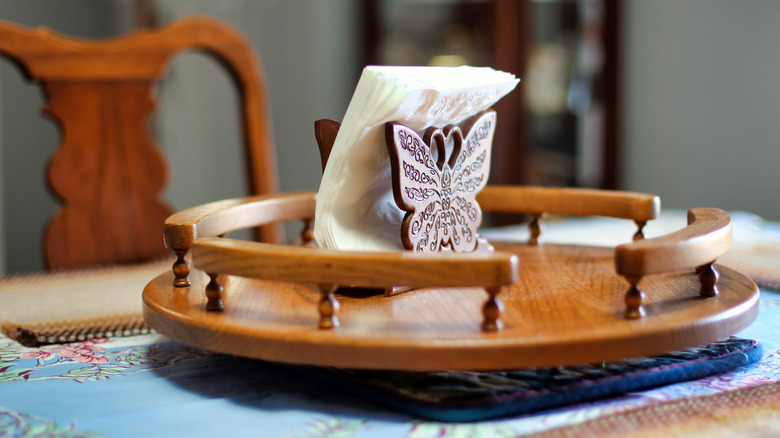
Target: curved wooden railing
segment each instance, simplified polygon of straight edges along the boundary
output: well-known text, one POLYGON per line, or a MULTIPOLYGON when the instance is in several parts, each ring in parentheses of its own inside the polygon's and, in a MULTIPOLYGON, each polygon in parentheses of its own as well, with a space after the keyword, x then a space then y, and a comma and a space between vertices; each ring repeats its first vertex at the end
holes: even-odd
POLYGON ((311 192, 301 192, 278 195, 263 195, 217 201, 187 209, 170 216, 165 222, 164 231, 165 246, 176 254, 177 258, 172 268, 175 275, 174 286, 185 287, 190 285, 189 277, 190 267, 184 259, 196 238, 223 236, 233 231, 279 222, 300 219, 305 221, 304 240, 310 240, 310 230, 314 215, 316 193, 311 192))
POLYGON ((251 197, 220 201, 186 210, 169 217, 165 224, 165 242, 178 256, 173 268, 175 276, 174 285, 178 287, 189 286, 189 267, 183 257, 192 249, 194 266, 206 272, 211 279, 206 289, 207 310, 220 311, 223 306, 221 298, 223 289, 218 280, 218 274, 236 275, 284 281, 312 282, 318 284, 322 292, 322 299, 319 305, 321 329, 338 326, 337 312, 338 304, 333 294, 339 286, 388 287, 403 285, 414 287, 483 287, 489 295, 483 307, 483 331, 493 331, 501 328, 500 314, 502 306, 497 296, 503 287, 517 282, 518 256, 508 253, 418 254, 410 252, 350 252, 214 238, 237 230, 276 222, 300 219, 310 222, 314 214, 315 193, 294 193, 284 195, 251 197))
POLYGON ((629 282, 630 288, 626 295, 626 318, 633 319, 642 317, 644 313, 642 305, 645 294, 638 288, 638 284, 644 276, 696 268, 701 285, 700 297, 713 297, 717 295, 717 272, 713 267, 714 261, 729 250, 731 242, 731 218, 725 211, 713 208, 696 208, 688 211, 688 226, 675 232, 659 237, 616 246, 615 259, 616 271, 629 282))
POLYGON ((634 241, 644 239, 643 228, 649 220, 657 218, 660 213, 660 198, 655 195, 632 192, 591 189, 524 186, 494 186, 486 186, 477 196, 477 200, 484 211, 502 213, 529 213, 532 218, 528 225, 530 234, 529 244, 537 246, 542 230, 540 220, 547 214, 574 216, 600 216, 634 220, 638 228, 633 237, 634 241))
MULTIPOLYGON (((313 282, 319 285, 322 292, 320 307, 320 328, 336 327, 338 304, 333 294, 338 286, 389 287, 403 285, 414 287, 484 287, 489 297, 483 308, 483 330, 499 330, 501 305, 497 297, 501 288, 516 282, 519 261, 516 255, 505 253, 420 254, 411 252, 352 252, 221 239, 214 239, 233 231, 282 221, 303 220, 307 225, 303 232, 304 241, 310 238, 317 194, 308 192, 243 198, 220 201, 185 210, 169 217, 165 224, 165 243, 178 257, 173 269, 175 275, 174 286, 189 286, 189 268, 184 257, 192 249, 194 266, 208 273, 211 280, 206 289, 209 310, 220 310, 222 289, 216 273, 283 281, 313 282)), ((643 316, 644 293, 637 286, 644 276, 696 268, 699 273, 702 298, 717 295, 717 273, 711 264, 730 248, 731 219, 723 210, 703 208, 689 210, 689 226, 670 234, 646 240, 640 231, 646 222, 658 216, 660 209, 659 197, 649 194, 582 189, 489 186, 480 193, 478 200, 485 211, 533 214, 538 220, 545 214, 618 217, 633 220, 640 226, 633 243, 618 246, 615 251, 616 272, 628 281, 625 317, 631 320, 643 316)), ((529 243, 536 245, 540 230, 537 223, 536 234, 529 243)))
MULTIPOLYGON (((338 305, 333 293, 341 286, 354 286, 380 288, 384 289, 399 285, 418 287, 483 287, 489 296, 483 307, 483 331, 496 331, 502 327, 500 316, 502 305, 497 297, 503 287, 511 285, 517 281, 518 256, 503 252, 477 252, 471 253, 423 254, 406 251, 380 252, 342 251, 279 245, 214 238, 202 238, 193 244, 193 265, 206 272, 282 281, 309 282, 318 284, 322 293, 322 298, 319 304, 320 328, 331 328, 338 325, 337 313, 338 305)), ((207 310, 220 310, 223 306, 221 299, 222 288, 215 274, 209 274, 210 281, 206 288, 207 310)))

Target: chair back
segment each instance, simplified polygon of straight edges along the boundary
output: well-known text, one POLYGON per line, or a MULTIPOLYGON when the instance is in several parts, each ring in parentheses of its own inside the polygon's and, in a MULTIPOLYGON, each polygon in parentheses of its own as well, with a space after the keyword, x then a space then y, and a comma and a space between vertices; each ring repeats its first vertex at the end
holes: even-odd
MULTIPOLYGON (((86 40, 59 35, 45 28, 30 29, 0 20, 0 54, 15 63, 29 80, 41 84, 46 100, 44 110, 58 122, 62 135, 61 144, 52 158, 47 173, 48 184, 64 205, 50 221, 44 239, 45 261, 49 269, 144 261, 166 253, 162 236, 164 220, 174 212, 161 198, 169 175, 168 163, 149 135, 148 119, 157 106, 153 86, 164 77, 172 59, 182 51, 199 50, 211 55, 224 66, 238 87, 249 185, 251 194, 270 194, 278 191, 275 159, 261 66, 249 43, 230 26, 208 18, 187 18, 158 29, 136 31, 121 37, 103 40, 86 40)), ((270 226, 259 230, 259 240, 279 242, 280 227, 270 226)))

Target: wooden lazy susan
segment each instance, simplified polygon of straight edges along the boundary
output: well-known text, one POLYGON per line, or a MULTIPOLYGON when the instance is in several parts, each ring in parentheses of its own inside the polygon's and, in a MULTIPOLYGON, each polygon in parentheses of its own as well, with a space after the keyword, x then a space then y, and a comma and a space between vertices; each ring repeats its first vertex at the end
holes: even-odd
MULTIPOLYGON (((738 272, 713 263, 730 248, 731 222, 728 214, 720 209, 700 208, 689 210, 687 227, 661 237, 645 239, 641 229, 661 211, 657 196, 628 192, 565 188, 485 186, 486 174, 479 176, 479 146, 471 136, 490 115, 486 112, 458 127, 426 131, 424 138, 417 138, 400 124, 387 124, 388 148, 401 144, 410 151, 390 150, 397 205, 407 212, 400 237, 406 250, 382 252, 341 251, 318 248, 311 243, 316 194, 296 193, 219 201, 180 212, 166 220, 165 244, 179 256, 171 272, 158 276, 143 290, 144 316, 151 327, 174 339, 218 352, 288 363, 372 369, 419 370, 490 370, 589 363, 651 355, 712 342, 739 332, 757 317, 759 292, 753 281, 738 272), (635 221, 638 231, 615 248, 540 244, 540 221, 545 215, 610 216, 635 221), (531 239, 527 243, 487 242, 476 234, 480 222, 457 219, 464 208, 472 209, 466 217, 481 219, 481 211, 529 214, 531 239), (290 220, 304 220, 303 246, 241 241, 222 237, 231 231, 290 220), (433 215, 419 214, 420 205, 411 197, 416 183, 399 176, 399 169, 421 168, 405 175, 432 174, 442 196, 433 215), (448 187, 465 165, 471 168, 469 176, 483 183, 460 185, 475 189, 466 195, 448 187), (444 159, 445 142, 454 142, 452 156, 444 159), (424 156, 434 146, 440 149, 437 160, 424 156), (455 155, 465 150, 476 153, 472 157, 455 155), (192 255, 192 269, 184 257, 192 255)), ((316 125, 324 162, 339 124, 333 122, 316 125)))
MULTIPOLYGON (((613 249, 607 248, 491 242, 496 251, 460 254, 358 253, 241 241, 214 237, 235 229, 279 219, 313 216, 315 194, 304 193, 223 201, 181 212, 168 219, 166 234, 168 245, 182 254, 191 249, 195 269, 190 273, 183 259, 174 269, 151 282, 144 290, 144 317, 152 327, 171 338, 215 351, 282 362, 358 368, 417 370, 451 369, 480 370, 586 363, 653 354, 711 342, 746 328, 757 317, 759 292, 755 284, 741 273, 716 265, 710 272, 708 263, 728 246, 729 216, 720 210, 698 209, 691 212, 691 225, 668 236, 631 242, 613 249), (381 287, 401 284, 420 287, 393 295, 386 294, 381 287), (366 286, 374 289, 336 288, 337 284, 366 286)), ((536 195, 555 195, 559 199, 591 198, 589 202, 544 210, 553 211, 596 208, 619 201, 642 204, 641 195, 622 193, 600 198, 592 191, 519 187, 487 187, 479 198, 484 209, 491 207, 493 194, 498 199, 515 196, 529 201, 536 195)))

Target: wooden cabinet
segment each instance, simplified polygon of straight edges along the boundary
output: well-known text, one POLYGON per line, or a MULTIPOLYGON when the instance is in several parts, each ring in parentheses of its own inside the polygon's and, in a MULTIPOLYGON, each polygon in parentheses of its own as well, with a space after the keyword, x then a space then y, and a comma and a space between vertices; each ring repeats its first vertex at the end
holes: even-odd
POLYGON ((430 1, 408 0, 374 0, 364 3, 365 60, 367 64, 427 65, 486 65, 513 73, 522 79, 518 88, 500 101, 496 108, 499 114, 491 179, 493 184, 525 184, 606 188, 618 188, 619 34, 619 0, 567 0, 549 1, 512 0, 430 1))

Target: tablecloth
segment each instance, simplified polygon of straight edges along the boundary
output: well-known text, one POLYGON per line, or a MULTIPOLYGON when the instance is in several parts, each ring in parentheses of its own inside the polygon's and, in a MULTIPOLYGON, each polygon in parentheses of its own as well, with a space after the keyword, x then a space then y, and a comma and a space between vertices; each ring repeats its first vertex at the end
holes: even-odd
POLYGON ((610 430, 625 436, 653 432, 654 436, 713 436, 713 423, 722 432, 738 430, 741 436, 780 436, 780 374, 780 292, 764 288, 761 294, 758 320, 737 336, 758 340, 763 347, 763 358, 754 364, 731 372, 602 400, 504 419, 467 423, 445 423, 420 420, 316 382, 277 364, 212 353, 153 334, 45 346, 37 348, 24 347, 6 336, 0 336, 0 436, 70 436, 153 437, 162 436, 365 437, 504 437, 530 435, 547 436, 595 436, 605 438, 610 430), (708 418, 697 406, 722 406, 708 418), (762 404, 749 404, 743 400, 761 400, 762 404), (734 394, 733 400, 722 396, 734 394))
POLYGON ((0 436, 110 436, 114 437, 165 436, 364 437, 506 437, 523 435, 576 424, 613 413, 666 401, 718 393, 780 381, 780 294, 764 290, 762 294, 758 321, 738 335, 758 340, 764 346, 764 357, 756 364, 728 373, 599 401, 513 418, 471 423, 445 423, 421 421, 306 379, 277 364, 211 353, 176 342, 155 334, 31 348, 24 347, 6 337, 0 337, 0 436))

